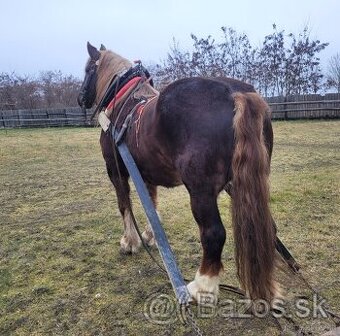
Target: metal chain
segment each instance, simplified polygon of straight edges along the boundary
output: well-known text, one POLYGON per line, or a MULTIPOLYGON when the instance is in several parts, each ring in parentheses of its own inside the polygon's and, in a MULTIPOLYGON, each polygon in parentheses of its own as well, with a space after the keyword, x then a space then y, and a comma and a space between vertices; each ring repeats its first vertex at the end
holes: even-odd
POLYGON ((201 330, 198 325, 194 314, 188 304, 184 307, 184 311, 185 317, 186 317, 185 322, 190 325, 196 336, 204 336, 203 332, 201 330))

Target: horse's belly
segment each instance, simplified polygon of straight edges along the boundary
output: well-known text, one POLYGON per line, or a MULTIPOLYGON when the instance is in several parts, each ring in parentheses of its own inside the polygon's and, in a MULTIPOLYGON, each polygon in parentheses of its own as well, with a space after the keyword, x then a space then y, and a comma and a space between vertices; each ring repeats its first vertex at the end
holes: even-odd
POLYGON ((151 164, 151 162, 146 167, 145 165, 139 166, 143 179, 147 182, 153 185, 159 186, 163 186, 169 188, 178 186, 183 184, 183 182, 180 173, 174 168, 164 164, 159 163, 155 164, 151 164))

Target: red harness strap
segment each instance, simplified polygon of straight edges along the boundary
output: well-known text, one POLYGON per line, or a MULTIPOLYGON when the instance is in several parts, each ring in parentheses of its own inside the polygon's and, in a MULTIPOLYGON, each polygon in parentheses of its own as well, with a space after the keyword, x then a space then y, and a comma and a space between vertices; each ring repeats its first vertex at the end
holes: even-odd
POLYGON ((107 109, 112 109, 117 101, 119 101, 124 94, 133 86, 139 81, 141 80, 141 77, 135 77, 132 79, 121 88, 112 100, 107 107, 107 109))

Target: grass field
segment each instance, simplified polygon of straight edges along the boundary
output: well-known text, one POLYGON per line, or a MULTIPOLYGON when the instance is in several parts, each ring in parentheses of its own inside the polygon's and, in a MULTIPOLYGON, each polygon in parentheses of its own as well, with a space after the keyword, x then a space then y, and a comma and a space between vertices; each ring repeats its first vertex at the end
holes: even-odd
MULTIPOLYGON (((175 300, 166 277, 158 269, 143 250, 133 257, 119 254, 119 242, 122 232, 122 223, 117 209, 114 191, 107 178, 99 145, 99 129, 85 128, 0 130, 0 207, 0 335, 191 335, 190 329, 182 324, 178 315, 172 313, 169 324, 164 316, 159 323, 146 317, 163 309, 159 303, 148 306, 156 295, 165 294, 159 298, 175 300)), ((273 215, 277 223, 280 237, 300 263, 304 274, 311 284, 322 292, 328 306, 339 313, 340 309, 340 252, 339 241, 340 121, 335 121, 274 122, 275 141, 271 179, 271 204, 273 215)), ((193 278, 200 261, 201 251, 197 228, 190 211, 188 193, 181 187, 172 190, 160 189, 159 209, 170 241, 185 277, 193 278)), ((273 318, 231 318, 226 312, 227 304, 233 302, 239 308, 237 298, 229 293, 221 292, 219 306, 204 316, 194 307, 195 313, 199 315, 198 324, 209 335, 280 335, 273 318)), ((299 298, 311 297, 311 293, 303 283, 289 273, 278 271, 278 277, 287 293, 287 310, 293 313, 293 319, 302 331, 284 318, 278 319, 283 328, 282 335, 319 335, 335 326, 329 318, 295 315, 294 305, 299 298)), ((222 279, 223 283, 238 285, 235 274, 228 197, 223 194, 219 199, 221 213, 228 235, 223 254, 225 268, 222 279)), ((134 208, 140 224, 144 226, 146 221, 136 195, 133 191, 134 208)))

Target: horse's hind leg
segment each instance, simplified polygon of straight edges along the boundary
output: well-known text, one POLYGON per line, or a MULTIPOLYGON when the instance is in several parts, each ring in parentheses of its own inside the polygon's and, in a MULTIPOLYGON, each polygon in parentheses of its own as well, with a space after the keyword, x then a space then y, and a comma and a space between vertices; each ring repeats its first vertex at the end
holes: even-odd
POLYGON ((189 189, 191 200, 191 206, 194 217, 199 226, 201 242, 203 249, 203 258, 199 269, 196 274, 195 279, 188 285, 188 289, 192 297, 199 302, 206 299, 208 293, 212 296, 213 301, 215 302, 217 298, 219 285, 219 274, 222 269, 221 255, 226 236, 226 232, 221 220, 217 204, 217 196, 213 191, 209 192, 205 191, 195 192, 189 189))

